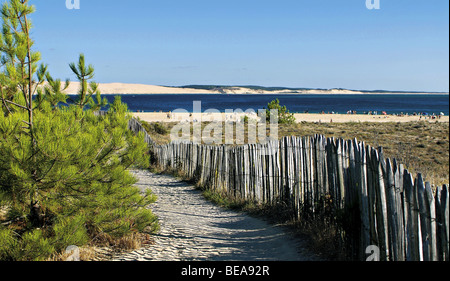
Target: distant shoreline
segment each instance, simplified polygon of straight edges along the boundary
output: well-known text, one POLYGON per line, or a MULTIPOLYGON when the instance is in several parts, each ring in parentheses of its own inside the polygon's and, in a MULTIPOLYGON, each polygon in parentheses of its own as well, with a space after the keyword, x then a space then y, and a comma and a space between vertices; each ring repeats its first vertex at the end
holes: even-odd
MULTIPOLYGON (((413 116, 379 115, 355 114, 331 114, 309 113, 308 114, 302 113, 295 113, 294 116, 297 123, 305 122, 320 123, 337 123, 360 122, 417 122, 421 121, 432 122, 449 123, 449 116, 443 116, 438 119, 432 119, 428 117, 413 116)), ((192 113, 194 114, 186 113, 151 112, 141 113, 133 112, 132 115, 139 118, 144 121, 149 122, 191 122, 194 120, 201 120, 205 121, 220 120, 239 121, 246 115, 252 118, 252 115, 243 113, 235 114, 230 114, 220 113, 192 113)))
MULTIPOLYGON (((417 92, 413 91, 409 92, 395 91, 366 91, 358 90, 336 89, 295 89, 278 87, 274 88, 251 86, 246 87, 242 86, 218 86, 217 88, 201 89, 198 87, 212 87, 210 86, 192 86, 198 88, 188 88, 188 86, 176 87, 160 86, 140 84, 112 83, 99 83, 99 90, 104 95, 143 95, 164 94, 168 95, 191 94, 209 94, 244 95, 449 95, 449 93, 439 92, 417 92)), ((65 92, 70 95, 76 95, 79 88, 79 82, 71 82, 69 87, 65 92)))

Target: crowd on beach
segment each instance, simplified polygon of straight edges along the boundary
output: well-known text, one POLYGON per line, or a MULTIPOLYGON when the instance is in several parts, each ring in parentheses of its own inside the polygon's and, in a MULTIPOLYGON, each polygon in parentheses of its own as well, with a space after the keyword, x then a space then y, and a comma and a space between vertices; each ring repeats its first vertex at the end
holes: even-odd
MULTIPOLYGON (((380 116, 377 118, 389 118, 389 116, 396 117, 420 117, 419 120, 436 120, 440 119, 445 116, 445 112, 440 112, 439 114, 423 112, 403 113, 404 112, 397 113, 393 113, 389 114, 385 111, 377 112, 379 111, 358 112, 354 110, 348 110, 345 115, 363 115, 380 116)), ((214 115, 210 112, 205 112, 206 116, 203 113, 201 119, 205 118, 212 121, 218 118, 224 118, 226 122, 242 122, 245 118, 259 120, 258 115, 254 112, 236 112, 225 114, 222 116, 218 116, 214 115)), ((193 113, 185 113, 165 112, 167 120, 175 120, 187 122, 193 121, 194 122, 200 122, 195 118, 199 115, 193 115, 193 113)), ((339 112, 329 111, 327 112, 323 111, 318 114, 328 114, 339 115, 339 112)), ((138 113, 145 113, 141 110, 137 110, 138 113)), ((304 113, 309 115, 310 111, 305 111, 304 113)), ((332 124, 333 119, 329 120, 332 124)), ((159 113, 163 113, 161 110, 159 113)), ((322 121, 320 119, 319 123, 322 121)))
MULTIPOLYGON (((418 112, 413 112, 412 114, 400 112, 401 113, 394 113, 390 114, 393 116, 397 116, 401 117, 406 116, 420 116, 420 119, 424 118, 433 119, 439 119, 446 115, 442 112, 438 113, 440 114, 434 114, 436 113, 429 114, 425 112, 421 112, 417 113, 418 112)), ((366 112, 364 112, 361 114, 368 115, 378 115, 378 111, 370 111, 366 112)), ((358 114, 357 111, 352 110, 348 110, 347 113, 348 114, 358 114)), ((388 115, 386 111, 382 111, 381 114, 384 115, 388 115)), ((324 114, 324 111, 322 111, 322 114, 324 114)))
MULTIPOLYGON (((439 119, 444 116, 445 116, 445 113, 441 112, 438 114, 434 114, 436 113, 429 114, 426 112, 413 112, 412 114, 408 113, 402 113, 404 112, 388 114, 386 111, 381 111, 381 114, 377 111, 370 111, 358 112, 355 110, 349 110, 345 113, 348 115, 355 115, 359 114, 366 115, 381 115, 385 116, 389 115, 401 117, 406 116, 419 116, 422 118, 435 119, 439 119)), ((326 111, 321 111, 320 114, 339 114, 338 112, 330 111, 324 112, 326 111)), ((305 115, 311 113, 307 110, 304 111, 305 115)))
POLYGON ((432 120, 436 119, 440 119, 444 116, 446 115, 442 112, 441 113, 437 115, 434 113, 430 115, 426 113, 422 113, 418 115, 420 115, 420 119, 424 118, 427 119, 427 118, 432 120))

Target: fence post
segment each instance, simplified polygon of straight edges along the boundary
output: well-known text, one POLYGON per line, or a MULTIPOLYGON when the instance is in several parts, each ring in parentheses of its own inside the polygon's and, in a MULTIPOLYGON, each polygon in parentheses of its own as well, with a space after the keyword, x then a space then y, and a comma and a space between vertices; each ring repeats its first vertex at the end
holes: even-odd
POLYGON ((339 198, 336 199, 339 200, 339 207, 341 210, 344 206, 345 198, 346 195, 345 190, 344 179, 343 162, 342 158, 344 149, 343 146, 343 140, 339 139, 337 142, 336 154, 337 158, 337 163, 336 161, 337 167, 337 176, 339 191, 339 198))
POLYGON ((394 261, 398 261, 398 243, 397 214, 395 198, 396 198, 395 191, 395 185, 393 172, 391 162, 389 158, 386 161, 386 169, 384 172, 384 176, 386 183, 386 196, 388 216, 388 227, 390 246, 391 259, 394 261))
POLYGON ((404 245, 405 236, 404 233, 404 228, 405 222, 404 224, 403 204, 404 200, 403 199, 403 174, 404 170, 403 165, 397 163, 396 159, 394 159, 393 162, 394 181, 395 189, 395 205, 397 217, 396 216, 397 242, 397 248, 398 246, 397 252, 398 258, 397 256, 397 261, 404 261, 405 250, 404 245))
POLYGON ((436 197, 438 202, 437 207, 437 212, 440 218, 438 222, 439 228, 439 232, 438 237, 440 237, 440 244, 437 245, 441 250, 442 254, 441 255, 443 261, 449 261, 449 193, 447 185, 443 185, 443 187, 439 189, 436 197))
POLYGON ((375 199, 376 209, 376 219, 378 242, 378 247, 380 248, 381 260, 387 261, 389 257, 389 242, 388 233, 387 210, 386 203, 385 186, 383 176, 383 172, 382 163, 384 163, 383 155, 381 149, 379 154, 377 149, 372 149, 372 161, 374 188, 375 199))
POLYGON ((377 206, 376 195, 378 183, 378 178, 377 180, 378 172, 377 165, 374 163, 377 163, 377 157, 376 153, 374 154, 375 149, 368 145, 366 148, 366 153, 367 153, 366 157, 367 185, 368 201, 370 221, 370 228, 371 244, 376 244, 379 248, 379 242, 377 226, 377 212, 376 210, 377 206))
POLYGON ((405 212, 406 234, 406 261, 420 261, 419 248, 419 237, 418 230, 419 232, 418 211, 418 206, 415 187, 413 182, 414 180, 411 174, 405 169, 404 176, 404 180, 403 180, 405 196, 405 212))
POLYGON ((370 218, 368 196, 367 181, 366 150, 364 145, 364 141, 357 144, 359 148, 357 161, 358 159, 359 163, 358 162, 360 176, 359 179, 359 196, 360 200, 361 222, 361 238, 362 246, 360 250, 362 253, 363 258, 364 256, 366 247, 371 246, 370 231, 370 218))
POLYGON ((426 182, 425 195, 426 195, 427 205, 426 205, 428 209, 429 215, 428 220, 429 218, 429 225, 430 229, 429 230, 430 252, 430 260, 432 261, 436 261, 438 260, 437 256, 436 225, 436 213, 435 200, 431 186, 429 182, 426 182))
POLYGON ((427 211, 427 205, 424 185, 422 175, 418 173, 418 176, 416 180, 417 184, 417 190, 419 210, 420 228, 422 246, 420 250, 422 255, 420 260, 430 261, 430 241, 428 232, 431 227, 429 223, 428 217, 431 215, 427 211))

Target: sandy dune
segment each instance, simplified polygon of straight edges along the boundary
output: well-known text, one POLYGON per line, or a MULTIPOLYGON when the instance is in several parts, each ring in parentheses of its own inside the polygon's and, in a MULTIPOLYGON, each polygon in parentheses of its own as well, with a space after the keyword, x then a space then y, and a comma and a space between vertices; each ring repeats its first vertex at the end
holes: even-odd
MULTIPOLYGON (((263 90, 258 90, 242 87, 232 87, 209 90, 161 86, 140 84, 112 83, 100 83, 99 87, 102 94, 222 94, 280 94, 331 94, 335 95, 344 94, 368 94, 360 91, 341 89, 336 89, 322 90, 318 89, 296 90, 291 90, 289 89, 273 91, 263 90)), ((69 87, 65 92, 69 94, 76 94, 79 88, 79 82, 71 82, 69 87)), ((370 94, 391 94, 387 92, 373 93, 370 94)), ((405 93, 404 94, 425 94, 423 93, 405 93)))
MULTIPOLYGON (((189 89, 171 87, 157 86, 153 85, 135 84, 113 83, 100 83, 99 88, 102 94, 210 94, 215 92, 205 90, 189 89)), ((71 94, 76 94, 79 88, 80 82, 71 82, 69 87, 66 91, 66 93, 71 94)))

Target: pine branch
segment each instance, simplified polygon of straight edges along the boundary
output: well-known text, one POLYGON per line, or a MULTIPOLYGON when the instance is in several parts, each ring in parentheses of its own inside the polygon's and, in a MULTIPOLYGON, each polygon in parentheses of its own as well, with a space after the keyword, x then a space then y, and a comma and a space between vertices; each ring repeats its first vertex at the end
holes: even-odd
POLYGON ((4 102, 6 102, 13 105, 21 108, 25 110, 28 110, 28 108, 26 107, 11 101, 3 98, 2 96, 0 99, 4 102))

